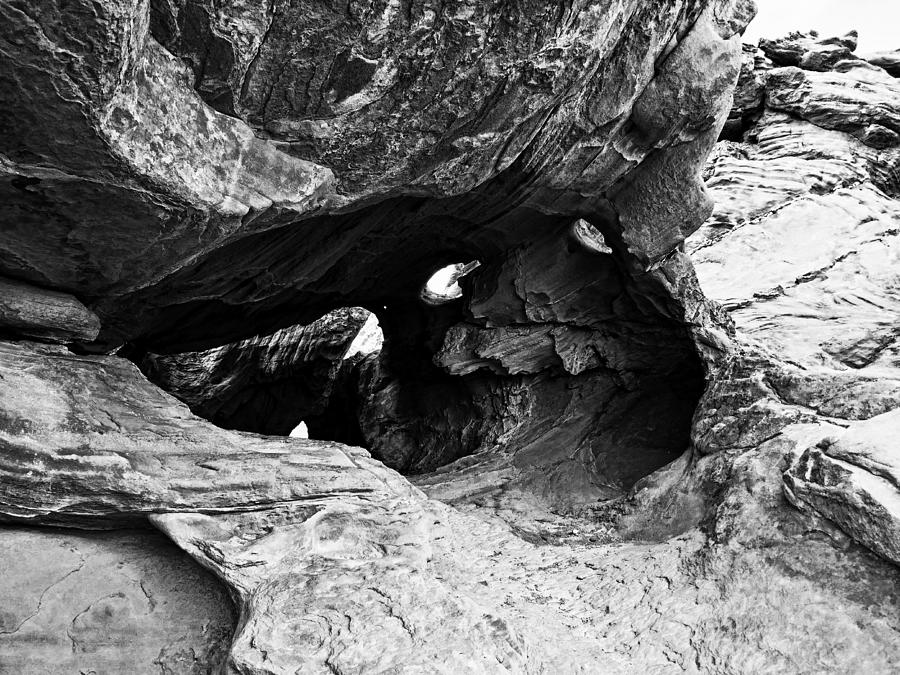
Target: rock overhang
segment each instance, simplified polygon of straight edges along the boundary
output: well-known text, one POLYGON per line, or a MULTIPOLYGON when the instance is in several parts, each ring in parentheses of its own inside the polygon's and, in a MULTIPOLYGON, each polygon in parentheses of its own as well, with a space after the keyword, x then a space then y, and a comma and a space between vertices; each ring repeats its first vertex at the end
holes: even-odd
POLYGON ((502 7, 492 23, 485 6, 462 2, 401 12, 392 3, 304 17, 295 8, 227 3, 213 13, 206 2, 175 3, 109 2, 85 15, 74 5, 43 11, 6 7, 10 26, 18 26, 8 77, 7 123, 11 132, 3 166, 7 174, 39 181, 23 191, 7 184, 4 275, 76 294, 100 316, 104 326, 97 349, 137 340, 162 351, 203 348, 312 319, 337 306, 378 305, 395 293, 388 277, 422 259, 423 269, 454 254, 485 255, 514 247, 522 229, 544 229, 586 214, 623 230, 629 250, 646 267, 672 251, 709 208, 697 172, 726 108, 737 69, 738 31, 751 14, 750 2, 627 3, 603 9, 591 3, 502 7), (401 75, 378 83, 380 95, 357 107, 335 108, 330 92, 343 92, 338 71, 347 70, 356 84, 392 69, 384 64, 402 64, 401 75), (313 88, 325 107, 287 103, 282 92, 299 91, 303 73, 335 62, 334 87, 313 88), (36 128, 56 115, 73 121, 49 124, 57 138, 42 137, 36 128), (85 35, 81 46, 66 36, 74 25, 85 35), (24 96, 31 73, 41 97, 24 96), (677 202, 688 209, 655 209, 645 205, 677 202), (307 71, 296 65, 301 52, 313 61, 307 71), (82 50, 94 43, 107 46, 97 56, 82 50), (295 128, 318 129, 307 143, 295 128), (369 291, 384 276, 382 298, 369 291), (197 63, 198 44, 207 60, 197 63))

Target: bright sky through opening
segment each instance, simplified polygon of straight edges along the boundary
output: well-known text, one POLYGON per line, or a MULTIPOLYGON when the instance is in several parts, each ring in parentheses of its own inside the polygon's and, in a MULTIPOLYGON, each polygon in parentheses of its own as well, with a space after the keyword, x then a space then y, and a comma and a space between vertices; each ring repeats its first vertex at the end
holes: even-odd
POLYGON ((863 55, 868 52, 900 49, 900 0, 755 0, 759 10, 756 18, 749 26, 744 38, 744 42, 755 43, 760 37, 777 38, 796 30, 807 31, 811 29, 817 30, 821 37, 842 35, 854 28, 859 32, 859 46, 857 53, 863 55))

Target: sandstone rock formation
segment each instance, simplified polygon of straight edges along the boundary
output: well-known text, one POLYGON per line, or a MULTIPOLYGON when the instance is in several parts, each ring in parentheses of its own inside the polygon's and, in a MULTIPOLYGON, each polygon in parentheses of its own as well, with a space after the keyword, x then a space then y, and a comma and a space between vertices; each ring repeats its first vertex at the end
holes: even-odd
POLYGON ((740 35, 754 8, 741 0, 599 3, 269 3, 113 0, 32 5, 0 0, 3 194, 0 273, 47 301, 50 311, 27 303, 8 312, 0 355, 0 537, 40 552, 62 545, 96 566, 76 597, 64 582, 85 572, 62 559, 27 573, 14 559, 3 563, 24 584, 3 616, 0 647, 17 669, 39 658, 22 643, 41 640, 48 663, 111 672, 358 673, 896 672, 899 667, 898 473, 893 442, 900 385, 894 362, 898 167, 898 82, 875 64, 854 57, 855 39, 797 35, 741 50, 740 35), (421 288, 436 268, 479 261, 460 281, 461 298, 425 303, 421 288), (229 645, 228 607, 202 574, 134 527, 155 527, 223 583, 238 616, 229 645), (385 337, 381 352, 343 358, 365 315, 339 309, 362 306, 376 315, 385 337), (160 583, 142 557, 160 556, 198 587, 159 591, 172 602, 164 611, 151 606, 160 583), (106 614, 119 629, 98 652, 83 651, 106 614), (105 561, 114 547, 137 551, 116 578, 105 561), (311 440, 286 438, 292 422, 308 417, 311 440), (103 531, 88 544, 49 526, 103 531), (210 618, 209 629, 196 631, 193 603, 210 618), (130 359, 194 409, 151 383, 130 359), (126 633, 151 626, 140 642, 126 633), (99 334, 81 327, 95 315, 99 334))
POLYGON ((900 77, 900 50, 896 50, 889 52, 881 52, 867 55, 863 58, 870 63, 883 69, 894 77, 900 77))
POLYGON ((4 194, 1 274, 73 293, 102 317, 101 345, 112 347, 135 340, 154 352, 202 349, 311 320, 338 306, 380 307, 411 294, 440 265, 509 249, 522 236, 524 220, 541 230, 570 223, 575 212, 627 223, 627 244, 645 261, 658 261, 675 247, 709 208, 697 170, 717 133, 716 117, 731 96, 739 31, 751 16, 752 4, 735 0, 693 0, 677 5, 631 1, 605 9, 590 4, 425 2, 407 11, 395 3, 337 4, 306 12, 306 5, 222 3, 107 0, 39 6, 4 1, 2 94, 4 194), (654 204, 679 204, 655 213, 654 204))
POLYGON ((0 278, 0 332, 13 335, 21 335, 65 343, 80 341, 92 341, 98 336, 100 325, 99 319, 76 298, 70 294, 38 288, 27 284, 0 278))

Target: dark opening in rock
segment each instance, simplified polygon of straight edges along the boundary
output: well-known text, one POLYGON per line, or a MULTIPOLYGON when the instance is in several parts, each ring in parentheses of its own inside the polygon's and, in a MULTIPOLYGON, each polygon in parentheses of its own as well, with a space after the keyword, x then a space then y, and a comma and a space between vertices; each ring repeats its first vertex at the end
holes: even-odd
POLYGON ((381 349, 381 333, 374 315, 359 307, 336 310, 307 325, 292 326, 275 332, 204 351, 167 355, 147 354, 140 365, 149 378, 189 405, 193 412, 224 428, 276 435, 288 435, 303 421, 307 422, 310 437, 315 438, 313 419, 324 411, 343 363, 347 358, 381 349))
POLYGON ((407 271, 398 266, 381 302, 371 302, 379 288, 365 288, 372 314, 362 308, 336 309, 314 322, 204 352, 148 357, 144 368, 156 382, 189 403, 195 412, 224 427, 288 436, 303 420, 308 438, 362 446, 387 465, 430 485, 432 493, 451 501, 472 496, 489 478, 492 491, 528 490, 562 509, 621 496, 637 481, 681 455, 688 448, 691 418, 704 386, 703 370, 683 309, 659 275, 644 272, 629 256, 608 218, 546 221, 523 214, 521 235, 482 242, 482 256, 468 263, 440 264, 474 245, 464 243, 433 254, 437 269, 423 288, 421 260, 407 271))

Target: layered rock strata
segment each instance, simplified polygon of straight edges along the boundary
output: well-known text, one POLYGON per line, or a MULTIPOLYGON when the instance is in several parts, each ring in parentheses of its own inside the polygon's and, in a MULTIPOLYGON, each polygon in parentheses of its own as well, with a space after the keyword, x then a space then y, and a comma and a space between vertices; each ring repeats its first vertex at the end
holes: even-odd
MULTIPOLYGON (((720 143, 709 166, 709 186, 718 203, 710 221, 687 242, 704 291, 727 307, 737 329, 769 354, 758 378, 758 414, 772 418, 772 406, 791 409, 794 423, 814 423, 822 429, 817 439, 794 450, 785 479, 786 494, 798 507, 823 515, 861 543, 894 561, 900 495, 890 473, 900 462, 891 447, 898 432, 894 411, 900 402, 900 375, 897 357, 897 259, 900 183, 900 82, 883 69, 855 55, 853 35, 835 40, 796 33, 783 40, 762 41, 758 54, 748 49, 736 99, 761 101, 745 124, 742 143, 720 143), (839 453, 845 437, 856 453, 839 453), (864 459, 869 453, 882 458, 878 467, 864 459), (868 438, 866 445, 849 439, 868 438)), ((781 422, 765 426, 771 434, 783 428, 781 422)), ((711 413, 709 426, 720 424, 711 413)))
MULTIPOLYGON (((150 521, 226 583, 240 613, 225 672, 370 672, 372 667, 408 673, 448 669, 484 672, 632 672, 636 664, 662 671, 712 672, 726 662, 729 672, 746 672, 746 666, 786 672, 797 667, 837 673, 856 667, 887 673, 898 664, 895 646, 898 572, 840 538, 789 509, 771 532, 747 519, 746 509, 777 500, 766 475, 778 469, 767 463, 736 464, 737 475, 725 485, 751 494, 719 514, 712 537, 692 528, 659 543, 618 541, 608 521, 596 521, 583 535, 567 530, 555 546, 529 544, 499 522, 430 501, 398 475, 354 449, 322 442, 254 436, 221 430, 191 415, 185 406, 147 383, 132 364, 118 357, 68 356, 57 347, 21 343, 5 347, 2 375, 3 510, 5 521, 95 529, 150 521)), ((52 649, 53 624, 31 619, 20 628, 41 639, 47 663, 76 663, 92 669, 189 672, 214 670, 226 632, 186 633, 174 644, 166 634, 141 642, 127 636, 128 616, 139 617, 135 587, 115 578, 109 600, 55 595, 71 587, 35 579, 32 592, 77 619, 65 633, 76 640, 76 652, 52 649), (96 605, 114 628, 100 653, 80 650, 91 646, 88 616, 80 612, 96 605), (145 662, 154 638, 177 647, 145 662)), ((93 549, 73 534, 63 544, 71 551, 54 563, 68 575, 67 559, 82 556, 91 564, 93 549)), ((110 572, 101 555, 80 593, 101 592, 110 572)), ((15 634, 0 639, 13 654, 9 663, 30 663, 37 653, 20 645, 15 634)), ((144 580, 143 591, 168 600, 169 594, 127 561, 119 573, 144 580)), ((128 561, 132 544, 96 535, 128 561)), ((47 530, 46 541, 26 545, 49 551, 60 530, 47 530)), ((2 535, 24 549, 20 532, 39 533, 5 528, 2 535)), ((189 626, 192 614, 184 611, 166 629, 189 626)), ((194 593, 206 592, 197 585, 185 591, 198 610, 194 593)))
POLYGON ((697 171, 718 132, 715 118, 731 98, 740 30, 753 11, 745 2, 694 0, 677 5, 631 1, 603 9, 587 3, 480 4, 427 2, 405 11, 393 3, 337 5, 306 12, 306 5, 248 7, 244 3, 158 2, 110 0, 34 7, 3 2, 3 182, 2 274, 74 294, 102 318, 98 348, 134 342, 155 353, 204 349, 315 319, 338 306, 381 307, 413 295, 433 271, 445 263, 490 257, 514 248, 526 220, 539 231, 570 223, 578 214, 619 221, 634 254, 648 264, 666 256, 705 214, 709 204, 697 171))
POLYGON ((38 288, 28 284, 0 278, 0 334, 14 335, 23 335, 53 342, 70 343, 81 341, 93 341, 97 336, 101 327, 99 319, 76 298, 70 294, 38 288))

